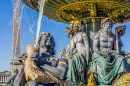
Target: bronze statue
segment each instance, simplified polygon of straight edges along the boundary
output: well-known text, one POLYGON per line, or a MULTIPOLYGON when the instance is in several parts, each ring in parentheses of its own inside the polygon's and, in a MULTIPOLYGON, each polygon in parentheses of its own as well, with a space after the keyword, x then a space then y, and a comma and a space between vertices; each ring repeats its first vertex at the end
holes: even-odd
POLYGON ((67 86, 71 86, 71 85, 70 81, 66 81, 66 77, 68 69, 68 63, 65 59, 61 58, 59 58, 53 57, 55 50, 54 52, 55 43, 52 35, 49 34, 51 33, 47 33, 43 32, 39 37, 38 44, 38 50, 36 50, 33 46, 29 45, 26 47, 27 53, 27 55, 25 54, 20 57, 21 58, 23 59, 19 60, 22 62, 24 66, 20 72, 21 74, 17 74, 19 75, 19 78, 15 79, 15 81, 14 85, 17 86, 21 86, 22 81, 18 81, 23 78, 24 81, 23 82, 31 81, 31 86, 40 86, 38 85, 47 86, 59 86, 58 84, 66 85, 67 86), (23 72, 23 74, 21 77, 20 75, 22 74, 23 72), (25 58, 22 58, 23 57, 25 58))
POLYGON ((70 47, 72 48, 76 48, 78 52, 79 53, 85 55, 86 57, 87 65, 90 59, 89 56, 89 46, 88 35, 87 37, 86 33, 82 32, 82 27, 81 22, 77 21, 73 21, 69 24, 71 25, 70 31, 67 30, 68 34, 69 32, 70 41, 70 47))
POLYGON ((70 24, 70 29, 68 28, 66 29, 68 37, 70 38, 70 44, 69 42, 67 50, 63 49, 62 50, 60 53, 60 57, 62 58, 66 58, 64 59, 68 60, 69 66, 67 77, 67 80, 71 80, 71 83, 74 85, 82 85, 86 84, 87 78, 87 66, 89 62, 90 58, 89 57, 89 48, 88 35, 87 37, 86 33, 82 32, 82 27, 81 22, 77 21, 72 21, 70 24))
POLYGON ((93 69, 95 70, 92 70, 97 72, 96 81, 101 84, 110 84, 114 83, 113 79, 117 80, 122 73, 125 72, 124 65, 124 61, 123 56, 119 55, 118 51, 117 53, 116 50, 116 41, 115 36, 112 32, 113 21, 111 19, 107 18, 103 20, 101 24, 102 28, 98 33, 96 33, 93 39, 93 48, 94 52, 92 56, 93 65, 93 69), (117 76, 117 79, 114 78, 117 76))

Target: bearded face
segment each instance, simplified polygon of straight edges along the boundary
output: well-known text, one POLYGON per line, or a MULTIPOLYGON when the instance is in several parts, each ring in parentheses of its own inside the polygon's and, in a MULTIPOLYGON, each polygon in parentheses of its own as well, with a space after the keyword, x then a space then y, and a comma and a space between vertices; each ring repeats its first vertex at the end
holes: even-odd
POLYGON ((103 30, 101 30, 107 34, 107 35, 111 35, 112 31, 112 22, 110 21, 106 21, 106 22, 102 24, 103 30))
POLYGON ((55 45, 54 40, 52 36, 48 35, 49 36, 44 36, 41 38, 40 47, 44 47, 45 46, 49 48, 47 49, 53 49, 55 45))

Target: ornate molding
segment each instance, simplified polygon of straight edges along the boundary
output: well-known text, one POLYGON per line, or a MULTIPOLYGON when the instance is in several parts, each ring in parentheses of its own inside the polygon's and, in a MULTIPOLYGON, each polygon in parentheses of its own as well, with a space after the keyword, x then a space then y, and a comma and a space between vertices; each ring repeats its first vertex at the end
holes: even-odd
MULTIPOLYGON (((73 20, 77 20, 79 21, 83 19, 83 18, 98 17, 107 17, 113 19, 113 20, 115 24, 117 23, 128 22, 126 21, 130 19, 130 9, 129 11, 130 5, 130 1, 126 0, 122 1, 118 0, 83 0, 85 1, 79 0, 50 0, 46 0, 45 2, 44 11, 43 15, 47 16, 50 19, 52 19, 56 21, 66 23, 71 23, 69 22, 73 20)), ((22 0, 25 4, 34 9, 38 11, 39 9, 40 0, 22 0)))
POLYGON ((126 74, 125 74, 119 78, 119 80, 112 86, 129 86, 130 84, 130 73, 126 74))

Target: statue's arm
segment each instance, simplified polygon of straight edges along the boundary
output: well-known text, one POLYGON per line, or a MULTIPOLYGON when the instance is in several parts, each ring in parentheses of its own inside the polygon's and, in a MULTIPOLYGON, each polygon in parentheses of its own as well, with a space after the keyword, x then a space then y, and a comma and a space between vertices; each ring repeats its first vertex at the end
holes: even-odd
POLYGON ((72 48, 76 48, 76 45, 73 40, 75 39, 71 39, 70 44, 71 49, 72 48))
POLYGON ((39 58, 38 52, 34 52, 31 56, 31 59, 29 60, 34 60, 37 64, 39 61, 38 62, 39 58))
POLYGON ((96 34, 95 35, 93 39, 93 51, 98 54, 104 57, 106 57, 106 55, 102 52, 100 50, 100 34, 98 33, 96 34))
POLYGON ((68 68, 68 64, 67 60, 63 59, 64 58, 59 58, 59 62, 57 67, 55 67, 45 64, 43 66, 39 66, 44 70, 47 71, 53 75, 54 76, 60 79, 65 79, 65 78, 67 74, 68 68))
POLYGON ((89 47, 89 40, 87 35, 85 34, 87 33, 83 33, 83 38, 86 50, 86 56, 87 54, 86 59, 88 65, 89 59, 90 61, 89 52, 90 54, 89 47))
POLYGON ((26 79, 24 71, 24 67, 23 66, 14 80, 14 86, 25 86, 26 82, 27 82, 26 79))
POLYGON ((6 83, 6 84, 10 84, 11 80, 14 80, 16 76, 17 75, 13 75, 9 77, 6 83))
POLYGON ((23 59, 24 61, 27 57, 27 53, 23 53, 19 54, 19 55, 18 59, 19 57, 19 61, 23 66, 23 59))

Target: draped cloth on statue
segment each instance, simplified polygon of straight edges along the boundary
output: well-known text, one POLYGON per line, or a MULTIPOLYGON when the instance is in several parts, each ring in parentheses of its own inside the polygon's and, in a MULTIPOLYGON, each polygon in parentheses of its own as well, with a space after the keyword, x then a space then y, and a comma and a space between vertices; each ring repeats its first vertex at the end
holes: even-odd
POLYGON ((68 69, 67 79, 70 80, 71 80, 72 84, 75 85, 80 85, 85 83, 86 81, 86 74, 87 68, 86 70, 87 66, 85 58, 86 58, 84 55, 77 53, 73 55, 72 59, 68 61, 69 65, 69 71, 68 69))
POLYGON ((125 71, 124 68, 124 61, 122 56, 118 54, 114 51, 111 51, 109 50, 104 53, 109 57, 105 58, 95 53, 94 52, 92 56, 93 66, 93 71, 97 72, 97 76, 96 74, 95 76, 97 80, 96 81, 100 83, 106 83, 106 84, 111 82, 115 77, 117 74, 125 71))

